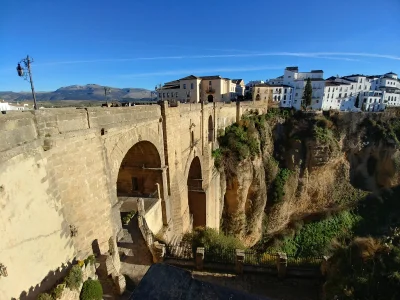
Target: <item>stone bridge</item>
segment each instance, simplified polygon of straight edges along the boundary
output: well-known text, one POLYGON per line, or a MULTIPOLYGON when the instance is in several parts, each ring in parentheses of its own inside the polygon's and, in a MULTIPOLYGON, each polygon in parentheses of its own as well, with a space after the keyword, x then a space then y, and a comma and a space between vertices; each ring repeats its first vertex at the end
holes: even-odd
MULTIPOLYGON (((265 103, 242 102, 238 105, 221 103, 201 104, 182 104, 172 108, 165 102, 161 105, 153 105, 117 108, 52 109, 24 112, 13 112, 0 115, 0 231, 2 240, 0 246, 0 261, 7 269, 8 277, 0 277, 0 299, 18 298, 23 291, 29 292, 41 283, 41 290, 46 283, 42 281, 58 268, 76 259, 84 259, 96 249, 103 254, 109 251, 110 243, 115 242, 122 228, 120 210, 131 200, 140 197, 152 204, 153 212, 147 221, 154 233, 162 234, 166 240, 190 230, 196 226, 219 227, 224 195, 220 191, 219 173, 213 168, 212 150, 217 147, 217 131, 237 121, 246 110, 255 109, 265 112, 267 108, 265 103)), ((48 282, 49 287, 55 282, 48 282)))

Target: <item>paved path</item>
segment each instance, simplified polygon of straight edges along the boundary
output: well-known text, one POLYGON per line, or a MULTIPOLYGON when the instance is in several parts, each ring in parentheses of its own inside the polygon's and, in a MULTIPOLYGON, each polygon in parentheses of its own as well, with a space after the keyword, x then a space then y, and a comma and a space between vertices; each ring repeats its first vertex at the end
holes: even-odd
POLYGON ((128 255, 121 257, 121 273, 128 276, 136 285, 138 284, 150 266, 153 262, 151 254, 142 235, 138 226, 137 215, 136 215, 125 229, 123 238, 118 242, 119 249, 124 251, 128 255))
POLYGON ((295 279, 288 278, 284 280, 280 280, 274 276, 263 274, 246 274, 239 276, 240 275, 193 271, 193 277, 200 280, 242 291, 258 296, 268 297, 275 300, 318 300, 320 293, 320 287, 317 280, 295 279))

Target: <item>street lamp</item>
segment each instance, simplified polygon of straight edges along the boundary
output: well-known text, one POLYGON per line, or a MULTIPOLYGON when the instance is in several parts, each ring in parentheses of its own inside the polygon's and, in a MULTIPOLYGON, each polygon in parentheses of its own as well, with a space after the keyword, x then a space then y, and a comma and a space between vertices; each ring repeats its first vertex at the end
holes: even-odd
POLYGON ((104 87, 105 99, 107 105, 108 105, 107 96, 107 94, 110 94, 111 90, 109 87, 104 87))
POLYGON ((34 60, 27 55, 27 57, 21 60, 18 64, 16 69, 17 69, 18 76, 22 77, 25 79, 23 80, 28 80, 28 76, 29 76, 29 80, 31 87, 34 104, 34 109, 36 110, 38 109, 36 101, 36 99, 33 82, 31 70, 31 68, 30 66, 33 61, 34 60), (21 66, 21 63, 23 63, 25 67, 25 68, 21 66))

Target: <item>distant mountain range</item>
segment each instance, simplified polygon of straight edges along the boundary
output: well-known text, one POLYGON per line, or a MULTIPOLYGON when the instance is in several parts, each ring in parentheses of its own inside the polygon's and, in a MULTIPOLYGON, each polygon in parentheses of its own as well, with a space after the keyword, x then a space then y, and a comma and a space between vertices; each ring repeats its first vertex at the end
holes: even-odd
MULTIPOLYGON (((81 86, 79 85, 74 85, 60 88, 52 92, 37 92, 36 97, 38 101, 65 100, 96 100, 103 101, 105 100, 104 87, 96 84, 89 84, 81 86)), ((150 90, 139 88, 116 88, 110 87, 110 92, 106 95, 109 101, 115 100, 119 101, 123 98, 140 99, 146 100, 152 98, 150 90)), ((22 92, 0 91, 0 99, 4 99, 6 101, 17 101, 30 100, 32 97, 30 92, 22 92)))

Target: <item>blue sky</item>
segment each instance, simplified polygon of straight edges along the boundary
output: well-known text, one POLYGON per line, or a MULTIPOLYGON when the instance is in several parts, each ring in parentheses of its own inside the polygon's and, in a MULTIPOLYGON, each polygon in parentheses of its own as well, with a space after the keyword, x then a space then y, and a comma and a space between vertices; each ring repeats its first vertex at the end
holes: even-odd
POLYGON ((285 66, 298 65, 300 70, 323 69, 326 77, 352 73, 379 74, 391 71, 400 73, 400 0, 343 0, 329 1, 313 0, 303 1, 293 0, 279 1, 253 0, 248 2, 235 0, 171 1, 136 0, 132 1, 72 0, 65 1, 53 0, 1 0, 0 35, 0 91, 29 91, 29 84, 17 76, 15 68, 18 61, 28 54, 34 58, 33 73, 36 91, 50 91, 66 85, 93 83, 115 87, 140 87, 153 89, 156 84, 191 75, 220 75, 231 78, 242 78, 246 81, 276 77, 282 74, 285 66))

